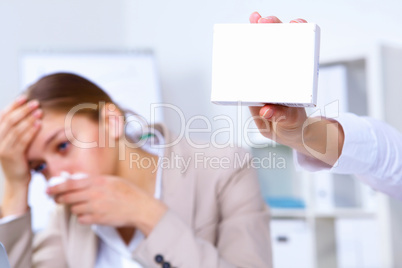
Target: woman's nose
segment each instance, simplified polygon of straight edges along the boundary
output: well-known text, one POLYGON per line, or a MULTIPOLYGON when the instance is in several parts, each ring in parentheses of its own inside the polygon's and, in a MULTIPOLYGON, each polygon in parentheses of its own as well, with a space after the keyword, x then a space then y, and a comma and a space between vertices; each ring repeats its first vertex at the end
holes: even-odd
POLYGON ((73 172, 72 167, 68 164, 70 163, 64 163, 64 161, 48 161, 48 174, 50 178, 53 177, 59 176, 63 173, 61 172, 66 172, 70 174, 74 173, 73 172))

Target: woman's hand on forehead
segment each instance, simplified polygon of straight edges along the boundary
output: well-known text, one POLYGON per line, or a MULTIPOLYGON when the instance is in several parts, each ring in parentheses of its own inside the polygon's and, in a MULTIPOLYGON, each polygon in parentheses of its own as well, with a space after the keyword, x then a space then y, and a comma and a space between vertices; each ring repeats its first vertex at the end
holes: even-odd
POLYGON ((41 125, 42 110, 39 107, 39 102, 35 100, 28 101, 26 96, 21 96, 0 113, 0 162, 5 179, 5 191, 2 208, 3 216, 10 214, 21 214, 25 212, 27 208, 27 190, 31 177, 30 169, 26 155, 27 149, 39 130, 41 125))

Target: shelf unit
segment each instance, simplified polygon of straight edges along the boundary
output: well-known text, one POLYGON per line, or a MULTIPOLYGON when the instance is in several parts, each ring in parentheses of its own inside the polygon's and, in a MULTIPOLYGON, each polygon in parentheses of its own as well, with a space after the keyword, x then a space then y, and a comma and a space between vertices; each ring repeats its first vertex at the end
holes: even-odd
POLYGON ((306 218, 310 217, 321 218, 372 218, 376 217, 376 212, 367 212, 360 209, 337 209, 333 211, 323 212, 317 212, 313 214, 309 214, 306 209, 277 209, 273 208, 275 209, 271 209, 271 215, 274 219, 277 218, 306 218))
MULTIPOLYGON (((363 268, 367 267, 363 259, 356 267, 347 257, 357 258, 365 254, 370 256, 362 256, 370 261, 373 268, 383 268, 400 267, 402 258, 397 256, 396 251, 402 247, 401 241, 402 234, 397 224, 402 218, 402 204, 393 200, 381 193, 375 192, 351 175, 339 175, 322 172, 312 173, 296 170, 292 162, 292 151, 286 146, 270 143, 268 148, 252 149, 254 155, 261 157, 269 151, 276 153, 276 157, 283 157, 288 164, 285 170, 265 170, 259 169, 259 178, 261 186, 263 197, 289 196, 299 198, 305 202, 305 209, 279 208, 271 207, 271 215, 273 222, 286 220, 300 225, 300 221, 305 222, 311 238, 306 243, 304 250, 309 254, 312 260, 312 268, 330 268, 335 267, 346 268, 363 268), (368 232, 363 241, 365 249, 360 249, 356 247, 345 255, 344 244, 349 237, 338 232, 345 229, 346 224, 352 225, 356 221, 357 232, 368 232), (320 198, 320 186, 330 190, 329 196, 323 202, 320 198), (363 226, 360 231, 358 226, 363 226)), ((402 69, 402 44, 392 45, 377 44, 365 52, 354 56, 340 57, 336 60, 321 61, 320 74, 319 94, 326 95, 339 98, 339 110, 345 112, 352 112, 359 115, 366 115, 379 119, 385 119, 402 131, 402 122, 395 112, 398 107, 400 99, 392 96, 402 96, 400 88, 402 81, 401 75, 396 73, 402 69), (345 94, 335 94, 324 91, 328 85, 332 91, 343 83, 345 94), (327 77, 327 84, 322 80, 325 72, 331 69, 335 70, 333 77, 327 77), (390 98, 393 102, 393 108, 389 108, 390 98), (343 72, 343 78, 338 76, 343 72)), ((284 246, 274 239, 283 240, 283 233, 273 233, 274 264, 280 267, 286 263, 274 258, 291 258, 293 252, 288 252, 287 256, 276 254, 276 249, 284 246)), ((297 267, 297 256, 304 255, 299 252, 294 255, 296 260, 294 267, 297 267)), ((314 110, 309 109, 307 113, 312 114, 314 110)), ((283 249, 277 249, 278 253, 283 249)))

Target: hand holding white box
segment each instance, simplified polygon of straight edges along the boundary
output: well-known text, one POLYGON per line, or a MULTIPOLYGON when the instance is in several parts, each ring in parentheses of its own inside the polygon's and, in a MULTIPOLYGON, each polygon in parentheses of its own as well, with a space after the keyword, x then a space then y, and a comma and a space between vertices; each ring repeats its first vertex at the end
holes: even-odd
POLYGON ((291 106, 302 107, 316 106, 317 93, 320 29, 316 24, 308 23, 263 23, 259 24, 217 24, 214 28, 213 60, 212 75, 212 88, 211 101, 217 104, 237 105, 240 101, 242 105, 259 106, 269 103, 291 106))

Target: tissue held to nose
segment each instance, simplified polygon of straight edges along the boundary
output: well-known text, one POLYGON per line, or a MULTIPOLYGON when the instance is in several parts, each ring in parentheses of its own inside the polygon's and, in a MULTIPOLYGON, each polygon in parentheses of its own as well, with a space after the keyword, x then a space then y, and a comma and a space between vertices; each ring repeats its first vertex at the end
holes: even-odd
POLYGON ((76 180, 81 179, 87 178, 88 176, 88 175, 84 173, 80 173, 70 174, 69 172, 63 171, 60 174, 60 176, 52 177, 48 182, 48 187, 52 187, 59 184, 63 183, 70 179, 76 180))

